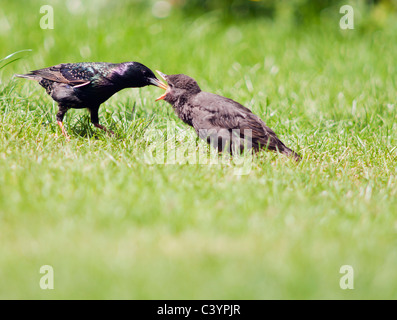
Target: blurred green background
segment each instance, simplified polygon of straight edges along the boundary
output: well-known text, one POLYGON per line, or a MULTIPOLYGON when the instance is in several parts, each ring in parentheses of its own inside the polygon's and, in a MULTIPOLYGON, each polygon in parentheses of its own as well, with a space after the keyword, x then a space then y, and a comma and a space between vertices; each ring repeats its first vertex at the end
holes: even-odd
POLYGON ((194 0, 146 1, 68 0, 28 1, 0 0, 0 58, 25 49, 0 63, 0 294, 0 298, 197 299, 262 299, 397 298, 397 236, 396 99, 397 1, 292 1, 194 0), (245 176, 234 176, 234 166, 186 165, 149 165, 142 156, 148 146, 143 134, 150 129, 166 130, 168 121, 174 121, 178 130, 191 130, 176 117, 171 107, 164 102, 153 102, 162 90, 152 87, 122 91, 103 104, 100 110, 100 122, 116 131, 117 139, 93 130, 85 110, 69 110, 65 123, 72 140, 65 143, 55 123, 56 106, 37 83, 11 77, 15 73, 22 73, 60 63, 81 61, 137 61, 168 74, 185 73, 195 78, 203 89, 232 98, 253 110, 273 129, 287 145, 302 154, 303 160, 298 166, 281 156, 264 152, 254 158, 251 172, 245 176), (55 290, 41 290, 39 268, 45 264, 53 265, 55 274, 55 290), (355 290, 341 290, 339 267, 352 264, 355 272, 355 290), (340 7, 347 4, 354 8, 354 30, 342 30, 340 7), (40 22, 44 15, 39 9, 48 4, 54 9, 54 29, 40 29, 40 22))
MULTIPOLYGON (((3 57, 21 49, 32 49, 35 57, 40 56, 42 60, 37 62, 43 64, 57 63, 61 57, 66 61, 89 60, 105 60, 156 59, 161 53, 168 64, 173 65, 181 53, 193 48, 183 47, 183 40, 191 36, 203 41, 211 36, 221 42, 220 36, 227 36, 229 46, 223 46, 219 54, 226 54, 231 45, 234 50, 239 50, 249 43, 250 37, 239 27, 255 23, 264 30, 258 30, 257 40, 266 40, 266 31, 278 28, 284 33, 288 32, 291 37, 300 29, 307 31, 317 29, 325 35, 331 31, 338 32, 341 15, 338 9, 346 3, 354 7, 354 33, 342 32, 342 36, 356 37, 371 32, 390 32, 394 31, 397 6, 396 1, 391 0, 375 1, 352 1, 348 2, 333 0, 310 1, 302 0, 281 1, 263 0, 254 1, 246 0, 172 0, 166 1, 148 0, 118 1, 113 3, 105 0, 89 1, 73 0, 63 1, 49 1, 45 4, 38 1, 26 1, 23 5, 18 2, 3 0, 0 12, 0 53, 3 57), (55 30, 42 30, 39 23, 45 14, 39 12, 40 7, 47 4, 54 8, 55 30), (175 36, 172 42, 165 42, 166 38, 160 36, 167 32, 175 36)), ((200 47, 196 46, 192 53, 202 55, 200 47)), ((203 58, 207 58, 212 52, 206 52, 203 58)))

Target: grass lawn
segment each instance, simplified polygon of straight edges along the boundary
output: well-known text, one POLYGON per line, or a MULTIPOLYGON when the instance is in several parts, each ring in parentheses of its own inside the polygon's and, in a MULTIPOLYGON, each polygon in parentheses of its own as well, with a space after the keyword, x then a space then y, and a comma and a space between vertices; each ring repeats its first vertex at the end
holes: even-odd
MULTIPOLYGON (((387 27, 365 28, 358 19, 355 30, 340 30, 338 7, 334 18, 319 24, 297 27, 291 23, 261 19, 224 21, 215 13, 188 17, 174 10, 165 20, 154 17, 149 9, 144 11, 120 1, 47 1, 54 9, 54 30, 40 29, 40 3, 4 0, 0 12, 0 58, 23 49, 32 49, 31 53, 19 53, 21 59, 3 67, 0 77, 0 299, 7 299, 397 299, 397 171, 396 40, 397 24, 394 18, 387 21, 387 27), (184 73, 195 78, 203 90, 227 96, 249 107, 273 129, 285 144, 300 153, 304 159, 298 164, 281 155, 265 152, 254 155, 247 174, 239 174, 235 163, 202 164, 196 163, 152 164, 145 155, 150 148, 163 145, 172 137, 167 130, 172 123, 175 132, 190 133, 194 131, 180 121, 166 101, 153 102, 163 91, 154 87, 124 90, 111 98, 100 109, 100 122, 116 132, 115 138, 93 128, 86 110, 70 110, 64 120, 72 141, 63 139, 55 120, 57 107, 39 84, 11 75, 60 63, 81 61, 138 61, 167 74, 184 73), (42 265, 51 265, 54 271, 54 290, 42 290, 39 285, 42 265), (348 264, 354 268, 354 290, 342 290, 340 267, 348 264), (148 131, 164 133, 147 140, 148 131)), ((187 144, 177 139, 175 147, 183 152, 187 144)), ((203 144, 198 140, 196 150, 203 144)))

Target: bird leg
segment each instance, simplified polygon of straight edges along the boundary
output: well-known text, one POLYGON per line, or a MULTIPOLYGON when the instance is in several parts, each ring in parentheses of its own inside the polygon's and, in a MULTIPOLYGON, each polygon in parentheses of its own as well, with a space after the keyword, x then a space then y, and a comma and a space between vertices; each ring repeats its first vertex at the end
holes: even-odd
POLYGON ((56 116, 57 120, 57 124, 58 124, 62 131, 62 134, 67 138, 65 139, 70 140, 70 137, 67 132, 63 124, 63 120, 64 116, 68 110, 69 109, 61 105, 59 105, 59 110, 56 116))
POLYGON ((64 128, 63 122, 59 121, 57 121, 58 124, 62 131, 62 133, 68 141, 69 139, 70 141, 70 137, 66 131, 65 126, 64 128))
POLYGON ((99 124, 99 118, 98 113, 99 107, 90 107, 89 110, 91 114, 91 121, 94 125, 96 127, 100 129, 106 131, 104 132, 108 132, 112 135, 114 135, 114 132, 106 128, 106 127, 99 124))

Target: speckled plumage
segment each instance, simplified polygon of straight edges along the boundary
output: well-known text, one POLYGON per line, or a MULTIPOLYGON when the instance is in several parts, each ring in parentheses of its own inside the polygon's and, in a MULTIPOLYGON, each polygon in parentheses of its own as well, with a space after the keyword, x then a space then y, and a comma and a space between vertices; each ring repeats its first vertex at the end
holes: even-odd
POLYGON ((193 127, 200 138, 204 139, 214 147, 220 151, 225 151, 225 147, 228 147, 227 151, 233 153, 234 150, 242 151, 246 147, 258 151, 262 148, 282 153, 299 161, 301 158, 298 154, 284 145, 284 144, 277 136, 259 117, 254 114, 247 108, 235 101, 218 95, 202 91, 195 80, 183 74, 173 75, 166 75, 159 73, 168 83, 169 87, 164 95, 160 97, 172 105, 177 115, 187 124, 193 127))
POLYGON ((88 108, 91 114, 91 120, 95 126, 106 130, 103 126, 99 125, 98 112, 100 105, 114 94, 125 88, 140 87, 149 85, 164 86, 155 76, 151 70, 142 64, 137 62, 112 63, 96 62, 84 62, 80 63, 67 63, 32 71, 28 74, 15 76, 36 80, 58 104, 59 108, 57 115, 57 120, 62 129, 63 133, 67 136, 62 124, 64 116, 70 108, 88 108))

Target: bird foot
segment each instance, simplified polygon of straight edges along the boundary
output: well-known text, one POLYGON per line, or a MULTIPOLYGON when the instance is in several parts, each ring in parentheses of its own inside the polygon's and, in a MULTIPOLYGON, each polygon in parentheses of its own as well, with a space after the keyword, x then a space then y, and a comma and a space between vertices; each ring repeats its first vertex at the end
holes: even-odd
POLYGON ((109 133, 113 136, 114 136, 114 132, 108 129, 104 126, 103 126, 98 123, 94 123, 94 126, 100 129, 105 131, 105 132, 109 133))
POLYGON ((67 140, 70 140, 70 137, 67 132, 62 122, 61 121, 57 121, 58 124, 62 131, 62 133, 67 140))

